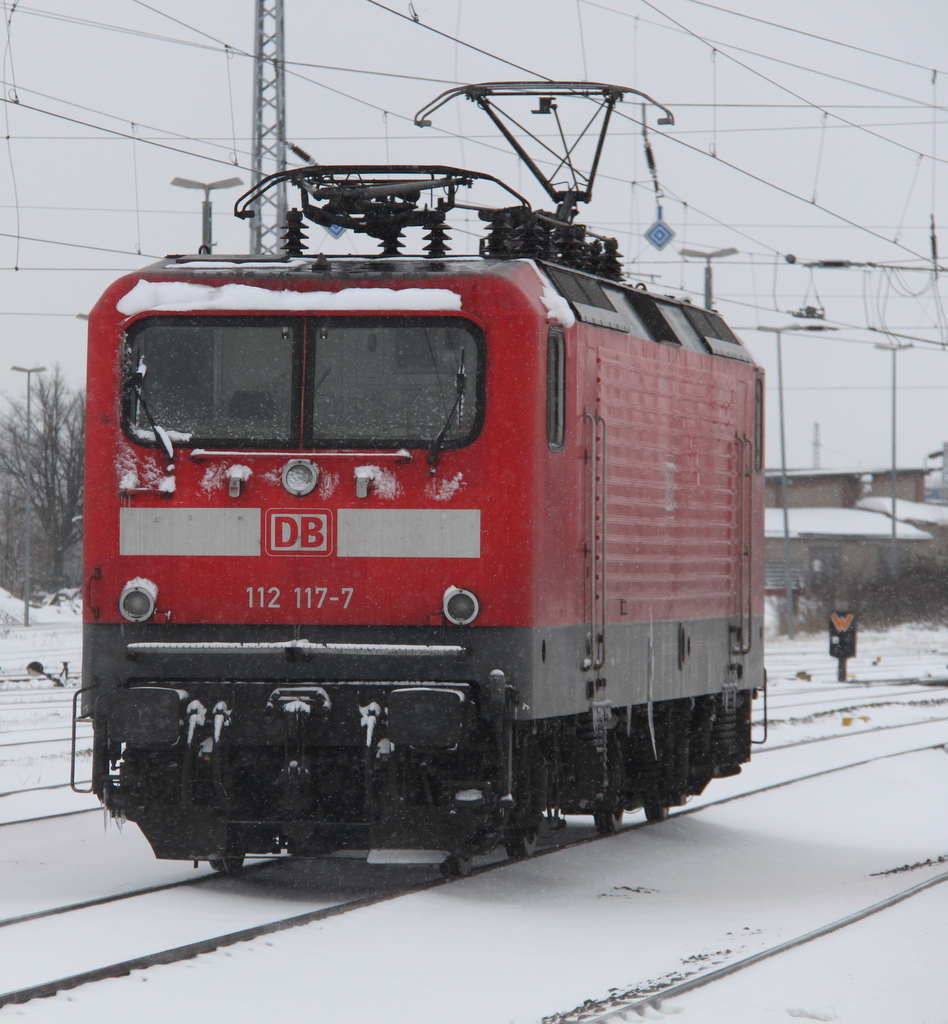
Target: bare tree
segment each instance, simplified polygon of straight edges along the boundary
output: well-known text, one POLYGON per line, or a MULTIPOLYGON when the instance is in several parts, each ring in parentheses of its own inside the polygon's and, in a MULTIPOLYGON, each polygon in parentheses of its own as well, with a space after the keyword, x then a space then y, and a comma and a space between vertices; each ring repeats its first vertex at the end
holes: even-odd
MULTIPOLYGON (((20 538, 10 534, 23 529, 23 517, 14 510, 22 507, 26 474, 30 471, 37 582, 49 590, 76 582, 74 568, 69 564, 81 538, 82 497, 85 429, 83 391, 70 389, 58 365, 48 376, 39 376, 33 386, 31 451, 28 464, 26 449, 26 399, 10 401, 8 412, 0 418, 0 471, 4 478, 4 493, 0 499, 0 527, 6 535, 0 539, 4 575, 13 568, 8 561, 22 549, 20 538)), ((19 571, 16 578, 23 581, 19 571)))

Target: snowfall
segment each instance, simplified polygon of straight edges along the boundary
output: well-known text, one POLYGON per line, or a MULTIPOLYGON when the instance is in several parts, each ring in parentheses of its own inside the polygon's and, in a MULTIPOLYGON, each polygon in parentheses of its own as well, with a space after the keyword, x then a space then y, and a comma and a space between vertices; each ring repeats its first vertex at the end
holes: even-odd
MULTIPOLYGON (((597 839, 589 819, 573 818, 558 843, 528 860, 489 868, 502 857, 480 858, 467 878, 443 881, 432 867, 374 866, 350 858, 256 863, 236 879, 212 875, 206 866, 156 860, 135 826, 109 823, 93 798, 69 790, 69 727, 82 639, 75 606, 34 610, 32 627, 18 625, 16 603, 2 599, 0 623, 0 1001, 4 993, 200 940, 362 899, 360 907, 189 958, 1 1008, 0 1023, 22 1017, 33 1022, 165 1024, 179 1018, 239 1024, 268 1020, 344 1024, 566 1024, 592 1021, 667 984, 733 964, 948 872, 948 629, 903 626, 883 633, 861 632, 847 682, 839 683, 824 633, 768 638, 769 726, 765 738, 763 700, 756 701, 755 756, 740 776, 719 780, 664 822, 646 825, 641 812, 627 814, 622 834, 597 839), (65 907, 74 909, 22 922, 12 919, 65 907), (74 904, 137 892, 84 910, 74 904), (36 660, 44 665, 43 677, 25 671, 36 660)), ((944 961, 948 946, 948 885, 934 885, 863 920, 628 1017, 710 1024, 752 1024, 796 1020, 875 1024, 944 1024, 948 1019, 944 961)), ((78 778, 88 777, 89 732, 79 727, 78 778)))

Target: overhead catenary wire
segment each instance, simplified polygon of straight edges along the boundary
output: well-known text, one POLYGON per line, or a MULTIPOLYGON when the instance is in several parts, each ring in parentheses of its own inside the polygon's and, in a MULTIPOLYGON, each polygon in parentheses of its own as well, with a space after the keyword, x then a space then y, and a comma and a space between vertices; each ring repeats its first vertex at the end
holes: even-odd
MULTIPOLYGON (((366 0, 366 1, 391 13, 399 17, 409 21, 437 34, 453 41, 458 45, 462 45, 497 60, 517 68, 544 80, 549 80, 547 77, 523 67, 524 66, 514 64, 506 59, 475 46, 459 38, 440 31, 419 21, 417 22, 399 12, 387 7, 376 0, 366 0)), ((200 34, 205 37, 208 38, 222 46, 229 46, 224 41, 212 36, 195 27, 184 22, 180 19, 175 18, 162 12, 139 0, 134 1, 140 5, 147 8, 163 16, 169 17, 172 21, 200 34)), ((300 75, 299 77, 320 87, 328 89, 355 101, 374 108, 381 112, 383 108, 377 106, 352 95, 332 88, 324 83, 318 82, 305 76, 300 75)), ((727 165, 738 171, 749 175, 762 183, 778 189, 791 197, 805 201, 801 197, 796 195, 790 191, 782 188, 758 176, 752 175, 741 168, 733 164, 727 165)), ((855 227, 860 230, 868 230, 861 225, 847 218, 839 217, 843 222, 850 226, 855 227)), ((918 254, 904 246, 900 246, 917 258, 918 254)), ((452 136, 456 133, 447 132, 443 129, 439 129, 444 135, 452 136)), ((818 207, 833 216, 840 216, 822 207, 818 207)), ((241 53, 244 52, 232 47, 235 52, 241 53)), ((674 138, 673 133, 668 133, 668 137, 674 138)), ((403 115, 396 115, 407 121, 408 119, 401 116, 403 115)), ((96 129, 99 126, 87 125, 96 129)), ((491 146, 492 149, 499 149, 499 147, 491 146)), ((814 106, 814 104, 804 104, 807 105, 814 106)), ((869 233, 874 234, 870 229, 869 233)), ((589 0, 584 0, 584 2, 589 2, 589 0)), ((625 12, 615 12, 619 14, 625 12)), ((155 145, 161 143, 151 143, 155 145)))
MULTIPOLYGON (((549 77, 506 59, 433 27, 389 7, 376 0, 363 0, 368 3, 398 17, 417 25, 458 44, 534 77, 546 81, 553 81, 549 77)), ((139 3, 143 0, 134 0, 139 3)))
MULTIPOLYGON (((850 227, 855 227, 860 229, 864 226, 854 223, 856 222, 845 221, 845 226, 850 227)), ((366 102, 357 97, 349 96, 349 98, 361 103, 366 102)), ((456 137, 453 133, 443 132, 443 130, 441 130, 444 134, 448 136, 452 136, 456 137)), ((323 83, 317 82, 312 83, 320 87, 324 87, 323 83)), ((89 125, 95 130, 102 130, 96 125, 89 125)), ((312 81, 312 79, 308 79, 304 77, 306 76, 301 76, 304 80, 308 81, 312 81)), ((766 244, 761 242, 757 242, 757 244, 764 246, 766 244)), ((140 140, 144 142, 145 140, 140 137, 142 136, 139 136, 140 140)), ((124 250, 113 250, 118 252, 122 252, 124 250)), ((178 19, 173 19, 179 21, 179 23, 184 24, 178 19)), ((144 6, 149 7, 149 5, 145 4, 141 5, 144 6)), ((380 4, 376 6, 385 6, 380 4)), ((718 221, 718 222, 719 224, 724 222, 718 221)), ((151 8, 149 9, 155 10, 155 8, 151 8)), ((671 135, 674 133, 669 133, 667 134, 671 135)), ((159 12, 157 13, 162 13, 163 15, 163 12, 159 12)), ((47 239, 46 241, 52 241, 47 239)), ((910 252, 912 251, 910 250, 906 250, 910 252)), ((618 180, 622 180, 620 179, 615 179, 618 180)), ((495 148, 497 147, 493 147, 491 148, 495 148)), ((796 197, 794 198, 798 198, 800 197, 796 197)), ((227 44, 222 44, 225 45, 227 44)), ((224 161, 219 161, 222 162, 224 161)))
MULTIPOLYGON (((824 130, 824 126, 819 124, 782 125, 755 125, 717 129, 717 133, 736 135, 743 134, 785 132, 811 132, 824 130)), ((100 136, 17 134, 17 141, 83 141, 98 140, 100 136)), ((232 140, 226 137, 204 136, 199 138, 195 136, 178 136, 165 129, 153 129, 162 132, 218 148, 231 148, 232 140)), ((313 141, 382 141, 386 136, 367 133, 358 135, 322 135, 313 141)), ((873 127, 909 127, 928 126, 930 121, 918 121, 880 122, 869 125, 873 127)), ((672 134, 676 136, 689 135, 708 135, 707 128, 685 129, 676 128, 672 134)), ((475 142, 495 138, 495 135, 465 132, 463 138, 475 142)), ((389 140, 394 141, 417 140, 417 134, 396 135, 389 133, 389 140)), ((638 135, 638 132, 610 131, 610 137, 625 138, 638 135)), ((849 126, 845 124, 826 124, 825 130, 850 130, 849 126)), ((538 133, 532 133, 539 140, 556 137, 553 133, 538 133)), ((56 97, 51 97, 57 102, 69 102, 56 97)), ((946 120, 938 121, 940 125, 948 124, 946 120)), ((115 115, 103 113, 107 118, 115 115)), ((140 139, 148 138, 139 134, 140 139)))
MULTIPOLYGON (((119 138, 130 139, 134 137, 129 133, 83 120, 11 99, 5 96, 0 96, 0 100, 6 107, 15 106, 19 108, 110 134, 119 138)), ((143 138, 139 141, 151 146, 229 166, 237 166, 249 171, 249 169, 239 164, 235 165, 229 160, 195 153, 185 149, 155 140, 143 138)))
POLYGON ((135 256, 145 256, 152 259, 160 259, 157 255, 115 248, 68 242, 61 240, 35 237, 6 232, 0 232, 0 237, 12 238, 39 243, 53 245, 126 255, 135 256))
MULTIPOLYGON (((894 242, 888 237, 870 229, 835 211, 818 203, 813 203, 802 196, 765 178, 717 156, 716 162, 783 194, 820 210, 850 226, 898 248, 910 254, 917 259, 925 261, 929 258, 899 242, 894 242)), ((653 128, 652 132, 692 151, 708 157, 704 150, 657 128, 653 128)), ((636 119, 617 109, 615 112, 616 116, 623 117, 637 123, 636 119)))
MULTIPOLYGON (((504 58, 498 56, 425 24, 391 9, 382 4, 377 0, 364 0, 367 2, 427 30, 454 41, 492 58, 515 67, 545 81, 551 81, 548 77, 521 66, 512 64, 504 58)), ((892 240, 828 208, 817 203, 808 204, 838 219, 852 227, 865 232, 889 244, 895 244, 899 248, 918 259, 928 258, 901 243, 893 243, 892 240)), ((760 183, 801 202, 809 202, 804 198, 796 193, 747 170, 729 161, 722 160, 718 158, 720 163, 760 183)), ((654 133, 674 141, 680 145, 708 157, 705 152, 670 133, 657 129, 652 129, 654 133)), ((641 124, 637 119, 623 112, 617 108, 614 113, 635 123, 641 124)), ((640 0, 659 14, 664 14, 648 0, 640 0)), ((682 26, 679 27, 701 41, 706 42, 701 37, 682 26)), ((792 95, 804 102, 808 102, 788 89, 778 85, 779 88, 783 88, 792 95)), ((748 68, 752 72, 765 79, 767 77, 748 68)), ((823 110, 816 104, 809 104, 813 108, 823 110)), ((912 151, 917 152, 910 147, 899 146, 912 151)), ((735 58, 730 58, 740 65, 742 63, 735 58)), ((673 23, 679 24, 668 16, 673 23)))
MULTIPOLYGON (((810 101, 798 93, 733 56, 725 52, 721 51, 730 60, 754 75, 803 102, 809 103, 811 107, 825 114, 825 109, 816 102, 810 101)), ((638 0, 667 19, 689 35, 711 48, 725 44, 715 43, 703 37, 667 14, 649 0, 638 0)), ((901 149, 916 153, 916 149, 875 132, 870 129, 844 118, 837 114, 832 115, 855 129, 860 130, 901 149)), ((931 154, 924 154, 934 160, 940 159, 931 154)), ((929 106, 926 102, 920 106, 929 106)), ((940 161, 948 163, 947 159, 940 161)))
MULTIPOLYGON (((70 107, 127 124, 128 118, 90 107, 57 96, 26 88, 20 88, 20 92, 52 101, 70 107)), ((211 139, 205 139, 176 132, 137 121, 138 127, 161 133, 166 136, 190 142, 205 144, 213 148, 230 149, 228 145, 218 143, 211 139)), ((70 120, 67 116, 38 107, 34 108, 17 99, 8 98, 7 102, 13 102, 24 109, 34 109, 41 113, 70 120)), ((110 132, 121 138, 128 138, 127 133, 117 133, 94 123, 75 120, 75 123, 100 131, 110 132)), ((203 155, 181 150, 191 155, 204 159, 203 155)), ((154 142, 159 140, 152 140, 139 136, 142 141, 154 142)), ((4 79, 0 84, 7 87, 9 83, 4 79)))
MULTIPOLYGON (((902 58, 872 50, 815 33, 770 21, 759 17, 712 4, 704 0, 684 0, 687 2, 724 13, 734 17, 749 20, 788 32, 808 37, 820 41, 911 67, 927 71, 932 70, 924 65, 902 58)), ((590 0, 582 0, 588 3, 590 0)))
MULTIPOLYGON (((214 44, 204 43, 167 36, 122 26, 21 6, 17 8, 19 14, 47 18, 52 20, 131 35, 162 42, 187 46, 212 51, 223 52, 229 48, 232 54, 253 59, 253 55, 205 33, 181 20, 173 17, 155 8, 142 4, 155 13, 168 17, 177 24, 215 40, 214 44)), ((463 84, 458 80, 412 75, 406 73, 385 71, 365 68, 354 68, 310 62, 287 60, 285 65, 291 66, 404 79, 452 85, 463 84)), ((723 43, 719 44, 766 59, 776 61, 814 73, 876 91, 885 92, 877 87, 868 84, 839 78, 826 72, 785 61, 772 55, 746 50, 733 43, 723 43)), ((632 15, 589 0, 581 0, 588 6, 597 7, 623 16, 632 17, 645 23, 671 31, 675 31, 668 26, 632 15)), ((775 104, 724 104, 720 106, 762 106, 766 107, 779 106, 775 104)), ((826 40, 835 44, 857 50, 862 49, 836 40, 826 40)), ((866 50, 865 52, 891 60, 900 59, 866 50)), ((690 106, 706 106, 709 104, 687 104, 675 103, 675 107, 690 106)), ((914 67, 925 67, 909 61, 898 61, 914 67)), ((926 101, 914 100, 913 105, 927 106, 926 101)), ((777 26, 806 35, 811 35, 800 30, 790 29, 785 26, 777 26)), ((858 107, 863 105, 844 105, 858 107)), ((832 103, 833 107, 840 106, 832 103)))
MULTIPOLYGON (((915 108, 926 108, 930 105, 928 101, 901 95, 871 84, 842 77, 822 69, 799 64, 790 60, 740 46, 730 42, 702 36, 702 41, 719 48, 723 47, 738 52, 763 59, 818 76, 895 98, 906 100, 915 108)), ((686 35, 692 34, 685 28, 676 27, 658 22, 589 0, 582 0, 589 6, 595 7, 622 17, 631 18, 664 31, 686 35)), ((805 103, 805 107, 813 104, 805 103)))

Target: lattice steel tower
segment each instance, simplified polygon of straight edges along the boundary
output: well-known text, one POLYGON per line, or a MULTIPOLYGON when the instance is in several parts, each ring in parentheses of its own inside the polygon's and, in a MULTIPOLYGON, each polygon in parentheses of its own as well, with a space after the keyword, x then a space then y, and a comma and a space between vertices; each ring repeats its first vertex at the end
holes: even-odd
MULTIPOLYGON (((284 0, 256 0, 253 120, 252 183, 256 184, 264 175, 286 170, 285 89, 284 62, 284 0)), ((286 189, 282 185, 270 191, 255 204, 255 216, 250 222, 250 251, 254 254, 280 252, 280 235, 286 219, 286 189)))

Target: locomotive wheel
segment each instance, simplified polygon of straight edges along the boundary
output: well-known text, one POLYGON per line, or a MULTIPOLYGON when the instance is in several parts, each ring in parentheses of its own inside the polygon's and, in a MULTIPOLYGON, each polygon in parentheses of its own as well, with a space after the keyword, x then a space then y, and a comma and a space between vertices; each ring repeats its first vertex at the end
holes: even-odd
POLYGON ((234 854, 219 858, 213 858, 209 859, 209 865, 214 871, 230 875, 236 875, 240 873, 244 864, 245 854, 234 854))
POLYGON ((600 835, 610 835, 615 834, 620 831, 623 819, 623 811, 621 808, 617 810, 601 810, 595 811, 593 816, 596 829, 600 835))
POLYGON ((471 872, 473 858, 470 856, 464 856, 457 854, 453 854, 440 864, 440 868, 441 874, 446 877, 462 877, 467 875, 471 872))
POLYGON ((656 804, 646 804, 644 809, 648 822, 657 822, 666 820, 669 815, 669 810, 668 806, 656 804))
POLYGON ((532 856, 537 848, 538 832, 535 828, 524 832, 512 833, 504 837, 504 848, 509 858, 516 859, 524 859, 532 856))

